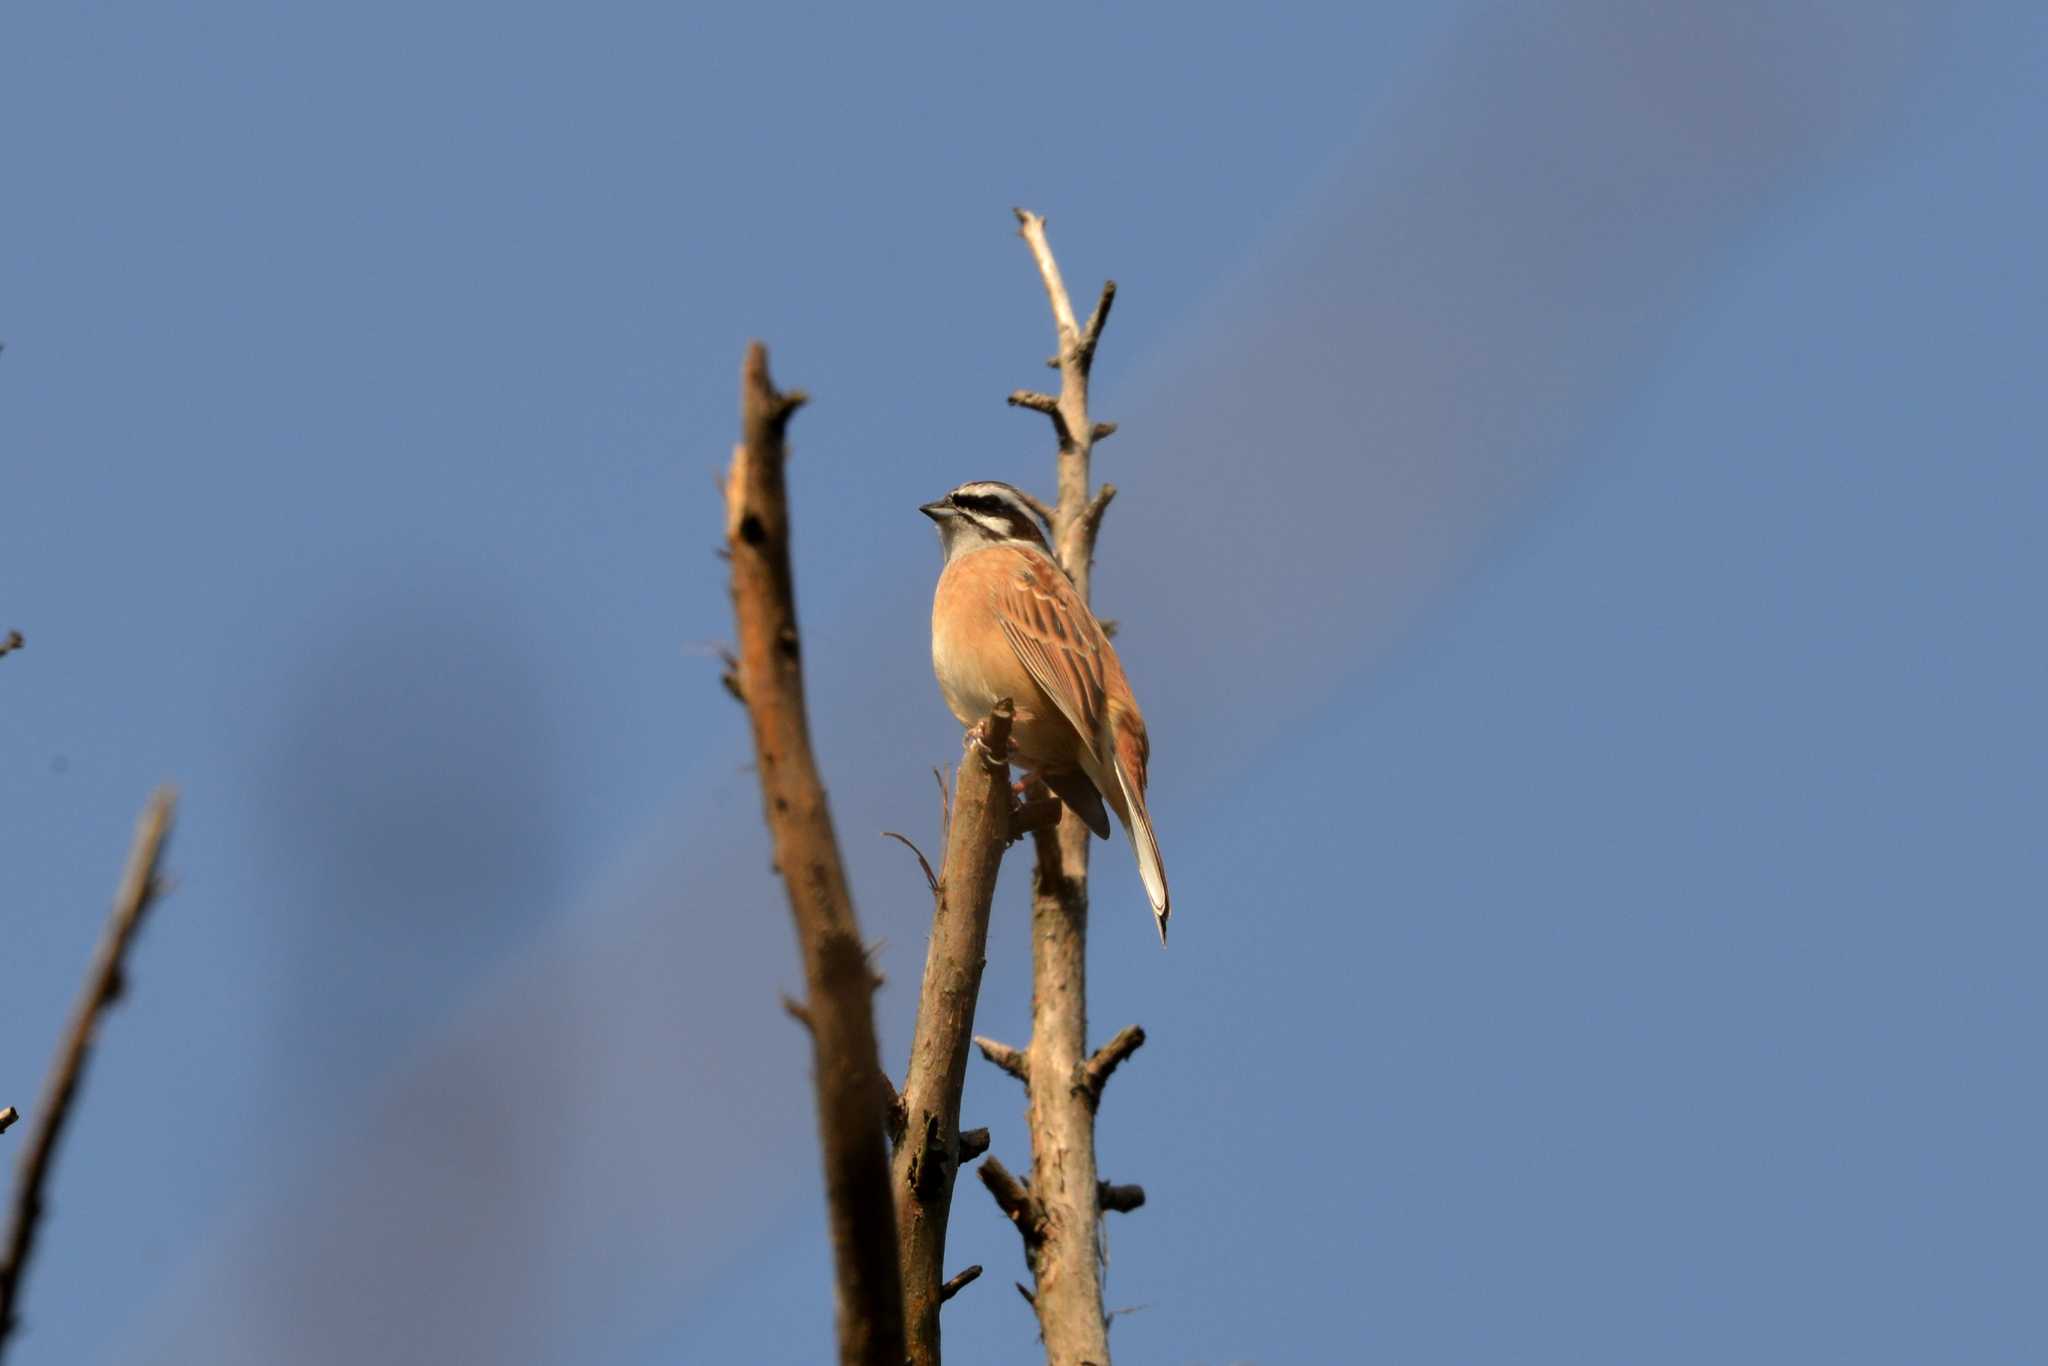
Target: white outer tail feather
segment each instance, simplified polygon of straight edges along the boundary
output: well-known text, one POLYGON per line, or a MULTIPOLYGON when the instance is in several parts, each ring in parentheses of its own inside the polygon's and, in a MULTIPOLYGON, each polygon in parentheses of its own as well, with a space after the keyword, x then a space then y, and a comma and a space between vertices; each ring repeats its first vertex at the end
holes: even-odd
POLYGON ((1136 857, 1140 874, 1149 898, 1163 946, 1166 942, 1170 903, 1163 866, 1142 793, 1134 791, 1125 774, 1123 765, 1119 759, 1112 764, 1124 798, 1124 808, 1129 814, 1123 825, 1136 857))

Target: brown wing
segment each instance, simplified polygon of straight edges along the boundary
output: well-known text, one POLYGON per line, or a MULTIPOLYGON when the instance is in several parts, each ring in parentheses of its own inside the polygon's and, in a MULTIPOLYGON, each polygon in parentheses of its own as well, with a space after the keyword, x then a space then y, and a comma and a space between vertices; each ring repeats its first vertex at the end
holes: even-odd
POLYGON ((1097 622, 1063 573, 1044 556, 1017 551, 1014 572, 1005 575, 994 595, 994 607, 1006 638, 1032 678, 1060 710, 1091 757, 1100 760, 1099 738, 1106 702, 1105 639, 1097 622))

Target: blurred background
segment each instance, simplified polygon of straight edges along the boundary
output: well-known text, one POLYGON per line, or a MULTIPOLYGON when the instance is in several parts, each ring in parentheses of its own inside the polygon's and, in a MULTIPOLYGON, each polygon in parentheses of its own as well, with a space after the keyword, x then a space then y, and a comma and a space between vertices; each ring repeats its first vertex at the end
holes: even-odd
MULTIPOLYGON (((1050 487, 1048 424, 1002 399, 1044 379, 1051 323, 1009 206, 1041 210, 1077 299, 1121 285, 1097 369, 1098 476, 1118 483, 1095 584, 1153 728, 1155 813, 1177 894, 1174 947, 1162 954, 1122 843, 1097 858, 1093 1032, 1148 1028, 1102 1110, 1102 1171, 1151 1195, 1108 1227, 1113 1343, 1129 1362, 2022 1362, 2043 1356, 2044 684, 2048 10, 2026 3, 1453 4, 1140 7, 285 6, 213 2, 14 7, 0 30, 0 625, 28 638, 0 670, 0 1102, 30 1107, 150 786, 181 784, 174 892, 148 924, 63 1153, 11 1363, 812 1363, 830 1356, 831 1292, 803 1039, 776 1004, 802 977, 716 645, 730 636, 714 474, 729 454, 744 341, 768 339, 778 379, 814 396, 794 427, 797 571, 815 728, 866 931, 881 942, 886 1060, 901 1073, 930 908, 919 873, 884 827, 937 846, 932 768, 959 753, 927 661, 936 543, 915 505, 970 477, 1050 487)), ((1016 1237, 970 1178, 960 1187, 949 1262, 989 1271, 945 1311, 949 1354, 966 1363, 1038 1359, 1016 1237)), ((1028 1014, 1025 877, 1014 859, 999 890, 980 1028, 1022 1043, 1028 1014)), ((1029 1160, 1018 1089, 976 1059, 964 1111, 1015 1169, 1029 1160)))

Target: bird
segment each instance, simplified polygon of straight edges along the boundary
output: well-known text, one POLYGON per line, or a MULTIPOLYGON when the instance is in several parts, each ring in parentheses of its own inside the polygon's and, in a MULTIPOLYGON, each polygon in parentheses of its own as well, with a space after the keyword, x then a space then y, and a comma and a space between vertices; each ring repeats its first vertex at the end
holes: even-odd
POLYGON ((1101 839, 1110 836, 1105 800, 1125 829, 1164 945, 1170 909, 1168 885, 1146 801, 1150 745, 1142 713, 1107 634, 1051 551, 1029 504, 1017 488, 997 481, 971 481, 919 509, 937 525, 945 560, 933 600, 932 665, 949 708, 962 725, 975 728, 999 700, 1013 704, 1012 749, 1029 777, 1036 776, 1101 839))

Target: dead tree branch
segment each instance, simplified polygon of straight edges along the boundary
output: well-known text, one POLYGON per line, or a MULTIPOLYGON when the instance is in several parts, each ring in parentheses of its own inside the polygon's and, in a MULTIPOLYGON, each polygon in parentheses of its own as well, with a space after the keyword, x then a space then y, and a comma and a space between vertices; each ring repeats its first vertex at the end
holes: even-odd
POLYGON ((1025 1242, 1028 1254, 1038 1246, 1043 1236, 1044 1211, 1028 1190, 997 1158, 990 1156, 977 1169, 984 1184, 1000 1208, 1018 1228, 1025 1242))
POLYGON ((1145 1192, 1141 1186, 1133 1184, 1120 1185, 1104 1182, 1099 1185, 1099 1205, 1103 1211, 1130 1212, 1145 1204, 1145 1192))
POLYGON ((125 960, 143 918, 164 888, 158 870, 171 827, 176 801, 175 793, 166 786, 153 794, 140 817, 129 857, 106 925, 42 1091, 18 1166, 4 1251, 0 1256, 0 1356, 18 1320, 17 1309, 22 1279, 34 1247, 43 1206, 43 1195, 58 1145, 82 1083, 102 1014, 118 999, 125 985, 125 960))
POLYGON ((10 630, 4 638, 0 638, 0 658, 23 647, 25 643, 23 635, 17 630, 10 630))
POLYGON ((738 685, 750 717, 766 817, 801 947, 808 997, 801 1010, 812 1040, 818 1119, 836 1272, 839 1357, 844 1366, 901 1366, 905 1356, 902 1294, 884 1127, 888 1118, 875 1077, 881 1072, 872 1012, 873 975, 859 929, 824 790, 809 740, 794 597, 785 470, 787 424, 805 396, 777 391, 770 378, 765 349, 757 342, 746 353, 741 386, 742 439, 735 449, 725 487, 727 544, 738 644, 738 685))
POLYGON ((1021 1050, 983 1036, 977 1036, 973 1041, 987 1060, 1015 1078, 1029 1084, 1029 1066, 1026 1054, 1021 1050))
MULTIPOLYGON (((1004 699, 980 725, 981 740, 969 740, 954 783, 940 874, 934 881, 935 910, 903 1098, 909 1140, 897 1145, 892 1170, 909 1361, 918 1366, 936 1366, 940 1359, 940 1305, 959 1288, 944 1280, 943 1263, 949 1215, 958 1168, 970 1144, 958 1128, 969 1041, 984 966, 991 904, 1002 856, 1009 842, 1011 797, 1007 764, 1014 707, 1004 699)), ((986 1129, 977 1132, 980 1151, 987 1147, 986 1129)))
POLYGON ((1099 1105, 1101 1094, 1110 1074, 1145 1042, 1145 1034, 1141 1027, 1131 1025, 1122 1030, 1082 1065, 1079 1084, 1091 1107, 1099 1105))
POLYGON ((4 1133, 9 1128, 19 1119, 19 1113, 15 1106, 10 1105, 0 1109, 0 1133, 4 1133))
POLYGON ((976 1263, 968 1266, 945 1282, 940 1291, 940 1301, 948 1301, 967 1285, 980 1277, 984 1268, 976 1263))
MULTIPOLYGON (((1026 1258, 1038 1285, 1033 1304, 1049 1361, 1056 1366, 1110 1363, 1102 1289, 1098 1228, 1104 1199, 1094 1156, 1094 1116, 1106 1076, 1143 1041, 1142 1032, 1130 1028, 1091 1058, 1086 1047, 1086 945, 1089 832, 1080 818, 1067 811, 1056 825, 1033 833, 1036 853, 1032 915, 1033 1036, 1025 1053, 982 1042, 992 1061, 1026 1080, 1033 1163, 1028 1193, 992 1157, 979 1169, 992 1194, 1024 1235, 1026 1258)), ((1089 384, 1098 341, 1115 299, 1115 284, 1107 283, 1085 324, 1078 322, 1040 216, 1018 208, 1019 226, 1045 288, 1055 325, 1061 386, 1057 398, 1020 390, 1009 401, 1051 417, 1057 442, 1057 500, 1048 517, 1054 553, 1084 599, 1088 599, 1094 547, 1115 488, 1109 484, 1090 492, 1092 445, 1115 430, 1114 423, 1095 423, 1089 414, 1089 384)))

